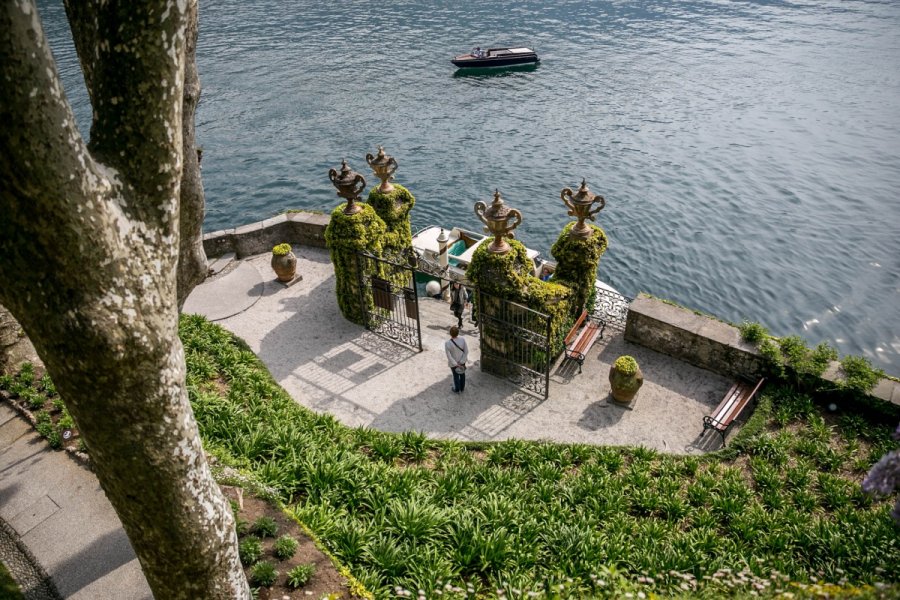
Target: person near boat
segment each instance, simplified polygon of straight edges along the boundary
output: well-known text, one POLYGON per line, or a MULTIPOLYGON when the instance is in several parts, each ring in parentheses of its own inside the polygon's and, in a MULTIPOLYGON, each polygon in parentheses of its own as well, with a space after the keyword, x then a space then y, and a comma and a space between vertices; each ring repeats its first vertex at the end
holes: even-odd
POLYGON ((452 313, 456 316, 458 321, 457 326, 461 328, 463 324, 462 316, 465 308, 468 304, 469 300, 469 296, 466 288, 456 281, 454 281, 451 286, 450 296, 452 313))

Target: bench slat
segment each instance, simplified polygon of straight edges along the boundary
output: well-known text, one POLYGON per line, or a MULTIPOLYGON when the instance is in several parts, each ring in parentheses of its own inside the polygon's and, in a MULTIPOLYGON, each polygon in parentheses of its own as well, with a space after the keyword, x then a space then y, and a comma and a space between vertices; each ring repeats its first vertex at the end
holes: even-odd
POLYGON ((576 338, 580 331, 579 330, 580 325, 582 324, 587 317, 587 311, 583 310, 581 314, 572 327, 564 340, 564 345, 568 346, 572 341, 573 338, 576 338))
POLYGON ((742 385, 738 385, 729 396, 727 396, 712 415, 716 420, 724 422, 728 421, 730 416, 743 405, 746 400, 748 389, 742 385))
POLYGON ((722 437, 723 447, 725 443, 725 433, 743 409, 753 398, 766 379, 762 377, 754 386, 741 382, 735 382, 710 416, 704 417, 704 429, 711 428, 719 432, 722 437))
POLYGON ((580 372, 587 353, 599 336, 602 337, 604 326, 594 322, 589 319, 587 310, 583 310, 581 314, 564 339, 564 344, 565 358, 575 360, 579 363, 579 372, 580 372))
POLYGON ((575 341, 566 350, 567 355, 571 354, 576 356, 583 357, 596 340, 600 333, 600 326, 594 323, 590 323, 581 329, 575 341))

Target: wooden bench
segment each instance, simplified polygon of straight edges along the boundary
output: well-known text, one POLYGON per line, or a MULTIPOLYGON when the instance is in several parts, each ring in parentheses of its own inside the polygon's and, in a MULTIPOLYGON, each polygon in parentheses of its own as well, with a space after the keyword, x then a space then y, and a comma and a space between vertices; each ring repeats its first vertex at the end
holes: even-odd
POLYGON ((762 377, 755 385, 751 382, 739 381, 735 382, 711 415, 703 417, 704 432, 708 429, 712 429, 718 432, 722 438, 723 448, 725 444, 725 437, 728 430, 736 418, 755 395, 766 379, 762 377))
POLYGON ((565 353, 565 358, 578 361, 580 374, 582 371, 582 366, 587 353, 597 339, 602 337, 605 326, 603 322, 597 323, 589 319, 587 310, 584 310, 579 317, 564 339, 565 353))

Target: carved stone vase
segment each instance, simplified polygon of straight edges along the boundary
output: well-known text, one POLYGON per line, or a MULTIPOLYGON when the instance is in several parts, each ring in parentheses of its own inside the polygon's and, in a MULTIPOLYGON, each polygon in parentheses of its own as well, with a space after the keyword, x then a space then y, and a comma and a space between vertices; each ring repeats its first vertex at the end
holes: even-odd
POLYGON ((277 276, 277 280, 283 282, 289 282, 293 280, 296 275, 297 258, 291 251, 284 255, 272 254, 271 265, 277 276))
POLYGON ((610 368, 609 377, 612 397, 617 402, 624 404, 630 404, 639 390, 643 383, 643 376, 639 366, 632 358, 633 365, 628 366, 627 361, 624 365, 620 364, 621 358, 610 368))

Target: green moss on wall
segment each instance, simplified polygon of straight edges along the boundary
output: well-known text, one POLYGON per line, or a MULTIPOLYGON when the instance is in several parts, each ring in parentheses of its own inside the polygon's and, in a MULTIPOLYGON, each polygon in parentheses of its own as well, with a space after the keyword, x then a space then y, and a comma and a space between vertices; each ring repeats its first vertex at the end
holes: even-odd
POLYGON ((387 228, 382 241, 384 256, 395 256, 410 247, 412 238, 409 216, 411 210, 415 204, 415 199, 409 190, 398 184, 394 184, 394 190, 386 194, 379 191, 377 186, 372 188, 368 197, 368 203, 382 220, 387 228))
POLYGON ((551 249, 551 253, 558 263, 553 279, 572 288, 571 308, 574 314, 578 314, 584 309, 592 310, 594 301, 594 288, 599 261, 608 246, 608 240, 604 231, 596 225, 588 224, 594 233, 587 239, 572 238, 569 233, 576 223, 571 221, 564 229, 551 249))
MULTIPOLYGON (((512 249, 504 254, 496 254, 489 251, 486 242, 477 249, 467 270, 467 278, 479 289, 494 297, 522 304, 531 309, 550 315, 551 359, 563 351, 563 339, 571 324, 569 299, 572 294, 571 288, 557 282, 545 282, 533 276, 533 262, 528 258, 525 246, 515 240, 509 240, 512 249)), ((497 352, 503 354, 508 343, 510 332, 501 330, 492 331, 489 325, 490 320, 486 320, 481 343, 496 347, 497 352)), ((500 310, 500 302, 486 301, 481 304, 486 315, 500 310)), ((548 358, 535 356, 535 363, 548 358)))
POLYGON ((482 243, 475 251, 471 262, 466 272, 466 276, 473 285, 489 294, 516 301, 521 301, 522 292, 525 288, 526 279, 533 270, 533 263, 528 258, 525 246, 516 240, 508 240, 511 250, 503 254, 496 254, 488 250, 489 242, 482 243))
POLYGON ((337 301, 340 309, 345 318, 352 322, 365 326, 365 310, 361 303, 359 283, 359 274, 357 268, 357 252, 364 250, 377 256, 381 255, 386 228, 384 223, 371 206, 362 203, 363 210, 353 215, 346 215, 343 211, 347 204, 342 204, 332 211, 330 221, 325 231, 325 237, 335 271, 337 301))

